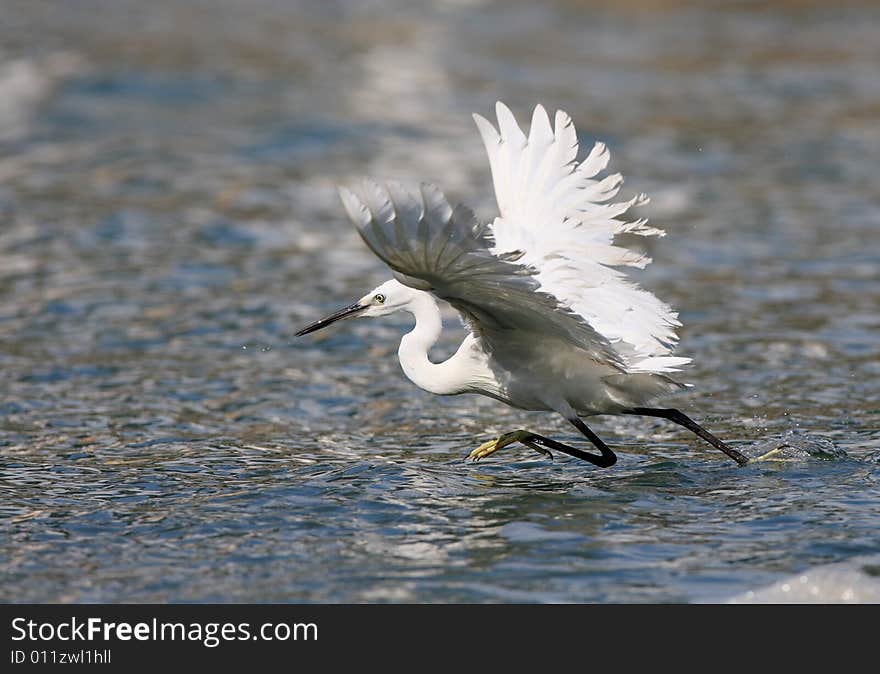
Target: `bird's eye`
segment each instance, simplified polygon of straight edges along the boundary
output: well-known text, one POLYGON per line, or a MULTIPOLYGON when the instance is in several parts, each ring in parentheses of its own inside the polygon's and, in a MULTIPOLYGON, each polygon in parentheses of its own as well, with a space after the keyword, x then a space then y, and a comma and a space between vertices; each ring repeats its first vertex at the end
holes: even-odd
POLYGON ((386 297, 382 294, 376 294, 373 299, 379 304, 384 304, 386 300, 386 297))

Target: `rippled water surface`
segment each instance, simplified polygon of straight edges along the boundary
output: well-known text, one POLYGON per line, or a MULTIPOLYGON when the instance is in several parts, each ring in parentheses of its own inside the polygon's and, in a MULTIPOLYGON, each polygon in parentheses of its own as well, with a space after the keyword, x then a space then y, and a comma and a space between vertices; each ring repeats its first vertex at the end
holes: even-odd
MULTIPOLYGON (((880 542, 880 47, 877 3, 772 2, 730 3, 646 2, 598 3, 388 2, 98 1, 50 4, 5 0, 0 32, 0 562, 2 601, 553 601, 714 601, 742 595, 810 568, 876 553, 880 542), (660 420, 600 417, 591 424, 620 454, 617 466, 603 471, 561 455, 553 463, 524 448, 508 449, 477 465, 462 462, 471 447, 519 426, 578 443, 563 422, 474 397, 440 399, 415 388, 401 374, 395 352, 408 318, 356 321, 300 340, 296 328, 360 296, 389 276, 345 220, 334 186, 361 176, 433 181, 489 218, 493 208, 488 168, 469 113, 489 114, 500 97, 523 118, 537 101, 571 112, 585 144, 604 139, 612 150, 612 167, 628 176, 623 195, 646 191, 654 200, 641 211, 669 234, 648 244, 655 263, 638 278, 682 313, 681 354, 695 358, 684 378, 696 385, 674 403, 751 457, 787 444, 769 460, 739 469, 716 451, 660 420)), ((452 319, 438 351, 449 354, 463 333, 452 319)))

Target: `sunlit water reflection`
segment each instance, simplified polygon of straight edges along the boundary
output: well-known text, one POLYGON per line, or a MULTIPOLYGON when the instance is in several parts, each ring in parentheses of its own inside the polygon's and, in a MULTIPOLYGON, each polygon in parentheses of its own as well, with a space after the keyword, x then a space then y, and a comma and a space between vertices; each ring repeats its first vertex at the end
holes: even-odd
MULTIPOLYGON (((879 9, 873 4, 780 3, 710 11, 697 4, 625 2, 616 11, 586 2, 528 3, 450 2, 419 10, 409 3, 234 2, 81 2, 44 12, 34 3, 12 0, 0 26, 0 483, 2 599, 20 601, 713 601, 743 594, 813 567, 876 552, 880 543, 880 212, 875 160, 880 154, 879 9), (600 419, 593 426, 620 454, 618 466, 604 472, 562 456, 552 463, 525 449, 508 450, 477 466, 462 462, 469 449, 496 433, 523 426, 575 441, 563 423, 472 397, 440 399, 415 389, 400 373, 395 351, 407 318, 355 322, 296 341, 295 328, 362 294, 388 276, 344 219, 334 186, 363 175, 435 182, 488 217, 493 209, 489 172, 469 113, 489 113, 501 97, 523 117, 536 101, 571 112, 586 143, 605 140, 629 190, 653 196, 643 212, 670 234, 650 245, 655 262, 639 279, 682 312, 681 353, 696 359, 684 378, 696 386, 675 403, 750 456, 781 450, 743 469, 659 419, 600 419)), ((462 334, 453 319, 439 351, 449 354, 462 334)))

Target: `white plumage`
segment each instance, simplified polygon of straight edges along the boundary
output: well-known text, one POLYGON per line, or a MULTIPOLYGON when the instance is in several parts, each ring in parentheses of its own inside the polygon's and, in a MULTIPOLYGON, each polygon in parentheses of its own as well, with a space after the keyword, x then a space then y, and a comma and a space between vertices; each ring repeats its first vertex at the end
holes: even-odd
POLYGON ((621 268, 646 266, 651 259, 615 244, 616 234, 663 236, 663 231, 647 225, 645 220, 620 219, 631 207, 648 203, 643 194, 622 202, 613 202, 623 178, 618 174, 597 178, 610 159, 607 148, 598 142, 582 162, 577 163, 578 141, 570 116, 557 111, 553 127, 542 105, 535 108, 528 137, 523 133, 507 106, 497 103, 498 129, 479 115, 474 116, 488 154, 500 215, 489 225, 480 225, 466 206, 452 207, 438 188, 424 183, 416 193, 396 183, 363 182, 356 191, 340 188, 343 205, 368 247, 393 270, 394 277, 340 312, 300 330, 300 336, 348 316, 381 316, 403 309, 415 315, 416 327, 403 337, 398 353, 405 374, 422 389, 439 394, 481 393, 526 410, 554 410, 570 421, 603 452, 600 458, 527 431, 516 431, 478 448, 470 455, 477 460, 517 440, 539 451, 555 448, 604 467, 614 463, 614 454, 582 423, 581 416, 610 413, 658 415, 684 425, 742 464, 746 459, 677 411, 645 408, 651 401, 683 387, 668 376, 690 360, 672 355, 679 320, 668 306, 626 277, 621 268), (440 364, 428 356, 443 327, 435 298, 444 299, 460 312, 470 332, 454 355, 440 364))
POLYGON ((497 111, 500 135, 484 117, 474 115, 489 157, 500 215, 491 226, 495 239, 494 252, 523 251, 522 263, 535 267, 541 288, 575 311, 611 342, 626 364, 628 372, 671 372, 691 359, 669 356, 677 339, 674 328, 680 324, 671 308, 611 267, 645 267, 651 259, 614 244, 614 235, 624 233, 651 236, 665 236, 662 230, 647 226, 645 219, 629 222, 618 219, 631 208, 649 202, 643 194, 623 202, 608 202, 616 196, 623 180, 619 172, 597 180, 596 175, 607 167, 610 155, 604 143, 596 143, 584 161, 577 163, 578 142, 574 124, 567 114, 558 110, 553 129, 542 105, 535 108, 528 137, 521 131, 509 109, 499 101, 497 111))

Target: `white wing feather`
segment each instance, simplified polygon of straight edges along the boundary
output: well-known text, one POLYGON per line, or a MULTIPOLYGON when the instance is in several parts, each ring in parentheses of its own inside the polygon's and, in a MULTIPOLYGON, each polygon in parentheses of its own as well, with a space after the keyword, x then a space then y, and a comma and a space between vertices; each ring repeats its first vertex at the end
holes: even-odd
POLYGON ((473 333, 497 359, 510 352, 515 343, 533 350, 542 350, 542 343, 551 340, 576 348, 581 355, 602 364, 612 374, 626 373, 625 364, 611 344, 580 316, 560 304, 557 298, 541 290, 536 279, 535 270, 518 262, 519 254, 494 254, 491 250, 494 241, 486 226, 479 225, 470 210, 462 206, 453 209, 439 189, 425 182, 415 195, 393 181, 384 186, 366 179, 354 190, 339 188, 343 205, 367 246, 392 269, 397 280, 415 289, 427 291, 448 302, 462 314, 473 333))
POLYGON ((643 289, 614 267, 645 267, 651 258, 614 244, 614 235, 624 233, 646 236, 664 236, 663 230, 647 226, 645 219, 629 222, 617 219, 632 207, 648 203, 644 194, 622 202, 611 202, 618 192, 623 179, 618 173, 600 179, 595 176, 608 165, 609 153, 604 143, 596 143, 587 157, 578 164, 578 141, 574 124, 567 114, 558 110, 553 128, 545 109, 539 104, 534 111, 528 137, 522 132, 509 108, 499 102, 496 107, 498 130, 482 116, 473 115, 488 153, 500 215, 491 225, 495 254, 523 251, 520 262, 536 269, 541 290, 556 297, 560 303, 578 314, 611 343, 631 372, 661 373, 675 371, 691 359, 671 356, 677 337, 674 328, 681 325, 674 310, 643 289))

